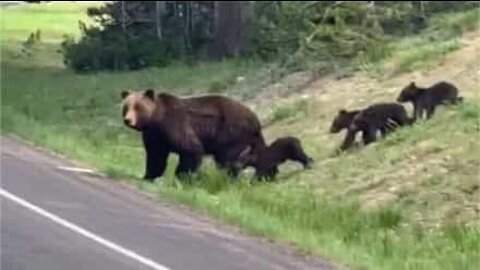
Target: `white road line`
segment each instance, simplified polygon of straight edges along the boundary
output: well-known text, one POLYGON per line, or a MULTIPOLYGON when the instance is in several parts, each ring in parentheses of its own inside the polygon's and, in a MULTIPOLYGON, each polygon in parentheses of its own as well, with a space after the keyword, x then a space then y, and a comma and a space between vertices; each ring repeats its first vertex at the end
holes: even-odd
POLYGON ((62 170, 76 172, 84 173, 88 173, 92 174, 96 172, 92 171, 94 170, 82 168, 76 167, 72 167, 58 166, 57 169, 62 170))
POLYGON ((7 191, 0 187, 0 196, 1 196, 18 204, 40 215, 49 219, 54 222, 98 243, 119 253, 153 269, 158 270, 170 270, 170 269, 154 261, 144 257, 132 251, 122 247, 93 233, 86 230, 39 207, 34 205, 23 199, 7 191))

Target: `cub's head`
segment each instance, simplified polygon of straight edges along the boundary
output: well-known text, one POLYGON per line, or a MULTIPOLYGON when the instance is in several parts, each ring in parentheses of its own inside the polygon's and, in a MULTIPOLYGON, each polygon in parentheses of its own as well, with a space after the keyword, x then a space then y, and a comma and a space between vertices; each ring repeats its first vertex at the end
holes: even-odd
POLYGON ((238 155, 236 162, 235 160, 234 165, 235 168, 240 170, 251 166, 255 167, 257 162, 257 155, 253 152, 251 147, 250 146, 246 148, 238 155))
POLYGON ((419 90, 415 83, 416 82, 412 82, 406 86, 401 90, 400 94, 397 99, 398 102, 404 102, 413 101, 415 98, 419 90))
POLYGON ((129 127, 136 130, 141 131, 145 128, 154 116, 154 112, 156 108, 155 98, 155 94, 153 90, 149 89, 144 91, 122 91, 121 95, 122 99, 122 115, 124 124, 129 127))
POLYGON ((330 133, 337 133, 341 131, 342 129, 347 128, 349 127, 353 120, 353 119, 359 112, 358 110, 352 111, 347 111, 343 109, 339 111, 334 119, 330 128, 330 133))

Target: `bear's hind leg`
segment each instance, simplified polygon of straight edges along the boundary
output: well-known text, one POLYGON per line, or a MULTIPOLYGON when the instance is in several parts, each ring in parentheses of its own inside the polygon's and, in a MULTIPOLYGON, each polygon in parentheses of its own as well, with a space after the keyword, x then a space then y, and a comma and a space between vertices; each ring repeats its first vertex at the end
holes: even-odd
POLYGON ((369 126, 367 129, 363 130, 363 137, 364 145, 367 145, 375 141, 376 141, 376 132, 377 130, 373 127, 369 126))
POLYGON ((428 108, 427 113, 427 119, 430 119, 433 115, 435 111, 435 107, 436 106, 432 105, 428 108))
POLYGON ((239 168, 237 165, 239 157, 242 151, 243 151, 250 146, 243 144, 239 144, 237 145, 231 146, 226 149, 222 149, 223 153, 217 155, 216 154, 214 158, 219 168, 226 170, 229 176, 234 178, 238 177, 239 173, 244 168, 239 168))
POLYGON ((313 163, 313 159, 311 157, 307 156, 303 149, 300 145, 299 148, 295 149, 292 156, 289 159, 293 161, 297 161, 297 162, 301 163, 304 168, 307 169, 311 167, 311 163, 313 163))
POLYGON ((187 153, 183 153, 185 154, 180 154, 179 164, 177 166, 175 173, 176 176, 179 176, 196 172, 200 166, 202 158, 201 155, 197 154, 187 153))

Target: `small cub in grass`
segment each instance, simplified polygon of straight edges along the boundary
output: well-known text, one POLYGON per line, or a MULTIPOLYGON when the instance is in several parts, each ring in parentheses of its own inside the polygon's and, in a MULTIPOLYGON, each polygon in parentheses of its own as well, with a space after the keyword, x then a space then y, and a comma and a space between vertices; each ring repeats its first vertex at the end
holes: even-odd
POLYGON ((240 154, 238 167, 243 168, 251 166, 255 168, 255 177, 258 179, 264 179, 273 180, 278 173, 278 166, 287 161, 288 160, 299 162, 306 169, 310 168, 314 160, 305 153, 299 139, 295 137, 280 137, 271 144, 263 149, 257 152, 257 154, 253 153, 247 148, 240 154))
POLYGON ((416 86, 415 82, 412 82, 402 89, 397 99, 398 102, 411 102, 414 108, 414 113, 413 117, 415 120, 422 119, 425 112, 426 112, 426 118, 430 119, 434 113, 436 106, 441 105, 455 104, 464 100, 462 97, 458 97, 458 89, 453 84, 443 81, 426 88, 416 86))

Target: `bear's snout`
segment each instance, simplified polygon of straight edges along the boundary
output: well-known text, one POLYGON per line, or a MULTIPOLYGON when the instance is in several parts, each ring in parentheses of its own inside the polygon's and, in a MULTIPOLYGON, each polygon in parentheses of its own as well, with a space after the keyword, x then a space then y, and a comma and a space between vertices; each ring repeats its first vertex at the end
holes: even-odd
POLYGON ((131 120, 129 119, 124 119, 124 124, 128 126, 131 126, 131 120))
POLYGON ((341 130, 337 128, 338 127, 332 126, 329 131, 331 133, 337 133, 341 130))

